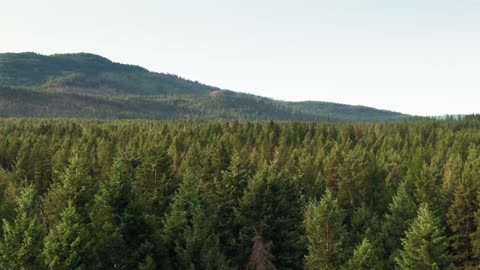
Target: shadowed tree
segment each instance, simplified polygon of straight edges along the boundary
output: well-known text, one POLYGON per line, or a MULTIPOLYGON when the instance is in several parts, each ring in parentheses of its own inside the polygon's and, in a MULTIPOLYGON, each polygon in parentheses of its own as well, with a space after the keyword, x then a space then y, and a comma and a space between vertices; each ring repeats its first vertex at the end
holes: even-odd
POLYGON ((218 238, 213 231, 202 205, 203 201, 199 193, 199 188, 198 179, 191 173, 188 170, 183 181, 174 197, 169 213, 164 218, 163 240, 168 250, 168 255, 171 261, 171 267, 174 269, 194 269, 198 270, 217 269, 229 269, 228 263, 221 251, 218 238))
POLYGON ((399 186, 397 192, 389 206, 387 214, 385 214, 385 221, 382 227, 382 238, 384 247, 387 257, 386 263, 385 265, 386 269, 393 269, 395 262, 395 258, 401 246, 401 239, 404 238, 406 230, 408 229, 411 223, 416 216, 416 212, 417 206, 408 193, 406 187, 406 182, 402 182, 399 186))
MULTIPOLYGON (((279 167, 276 159, 269 164, 265 164, 249 181, 244 194, 239 203, 237 221, 241 226, 239 252, 246 252, 251 246, 251 240, 256 232, 261 234, 270 251, 274 257, 274 262, 277 267, 283 269, 302 269, 302 258, 304 250, 304 244, 302 236, 302 210, 303 200, 298 185, 287 173, 287 172, 279 167)), ((249 254, 243 254, 245 257, 245 264, 249 254)))
POLYGON ((246 269, 253 270, 278 270, 273 263, 273 257, 268 250, 261 236, 257 233, 253 239, 254 244, 253 245, 251 255, 246 269))

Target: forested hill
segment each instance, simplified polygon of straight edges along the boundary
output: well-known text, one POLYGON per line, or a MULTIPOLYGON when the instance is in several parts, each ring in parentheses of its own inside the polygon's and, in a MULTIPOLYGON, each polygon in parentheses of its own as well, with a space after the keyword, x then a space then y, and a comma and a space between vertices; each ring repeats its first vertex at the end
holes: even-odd
POLYGON ((0 85, 19 87, 31 87, 39 90, 108 96, 121 95, 148 95, 171 94, 208 95, 213 91, 218 89, 195 82, 186 80, 174 75, 150 72, 142 67, 115 63, 101 56, 85 53, 52 55, 48 56, 32 53, 6 53, 0 55, 0 85))
POLYGON ((100 118, 180 119, 185 118, 220 119, 279 120, 336 121, 394 121, 409 117, 399 113, 359 106, 354 106, 324 102, 292 102, 278 101, 263 97, 225 90, 185 79, 169 74, 151 72, 141 67, 116 63, 100 56, 86 53, 68 54, 60 54, 47 56, 34 53, 5 53, 0 55, 0 117, 67 117, 100 118))

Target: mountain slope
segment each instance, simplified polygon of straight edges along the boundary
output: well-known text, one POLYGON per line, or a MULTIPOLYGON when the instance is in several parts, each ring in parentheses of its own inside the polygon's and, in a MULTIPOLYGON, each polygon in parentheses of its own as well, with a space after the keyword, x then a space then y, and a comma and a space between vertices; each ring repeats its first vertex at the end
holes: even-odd
POLYGON ((390 111, 385 110, 373 109, 369 107, 361 106, 347 105, 335 103, 315 101, 305 101, 303 102, 289 102, 289 107, 310 115, 323 115, 338 121, 391 121, 404 119, 405 115, 390 111))
POLYGON ((83 53, 45 56, 33 53, 0 54, 0 116, 5 117, 68 117, 113 118, 176 119, 182 118, 274 120, 341 121, 387 121, 404 119, 409 117, 399 113, 358 106, 354 106, 323 102, 284 102, 258 96, 219 89, 196 82, 183 79, 174 75, 151 72, 141 67, 116 63, 100 56, 83 53))
POLYGON ((101 56, 86 53, 54 55, 46 56, 33 53, 0 54, 0 85, 9 86, 33 87, 47 91, 65 92, 100 95, 144 95, 177 94, 207 95, 211 92, 218 89, 180 78, 174 75, 150 72, 142 67, 115 63, 101 56))

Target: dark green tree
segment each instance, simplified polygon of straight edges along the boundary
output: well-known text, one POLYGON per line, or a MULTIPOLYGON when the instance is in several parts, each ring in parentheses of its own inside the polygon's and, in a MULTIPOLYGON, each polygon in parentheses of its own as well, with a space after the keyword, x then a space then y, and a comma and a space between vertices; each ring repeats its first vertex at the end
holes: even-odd
POLYGON ((385 256, 386 258, 385 269, 393 269, 395 262, 395 258, 401 247, 401 239, 405 237, 405 233, 416 216, 417 211, 417 207, 414 201, 410 196, 406 188, 406 182, 402 182, 399 186, 397 192, 389 206, 388 211, 385 215, 385 220, 382 227, 382 233, 383 245, 386 253, 385 256))
POLYGON ((241 157, 238 153, 235 153, 229 166, 227 169, 221 172, 221 177, 214 180, 213 187, 211 190, 204 192, 208 195, 207 199, 211 208, 212 216, 212 224, 217 232, 221 243, 225 250, 225 254, 230 257, 236 257, 238 254, 237 250, 238 244, 238 239, 241 228, 241 225, 236 222, 236 211, 239 206, 239 202, 247 185, 250 173, 242 162, 241 157))
MULTIPOLYGON (((274 263, 278 268, 285 269, 302 269, 302 258, 304 251, 304 243, 302 237, 302 211, 303 201, 300 190, 296 182, 288 175, 286 171, 279 168, 277 158, 269 164, 265 164, 250 180, 244 194, 239 203, 237 222, 242 225, 240 236, 239 252, 243 252, 248 251, 252 245, 252 239, 257 233, 262 235, 266 245, 274 257, 274 263)), ((243 254, 246 263, 247 258, 250 254, 243 254)))
POLYGON ((203 200, 200 195, 199 190, 199 183, 194 174, 187 171, 183 181, 180 186, 173 200, 170 211, 166 216, 164 221, 163 240, 168 250, 168 255, 171 260, 170 264, 173 269, 229 269, 228 263, 221 251, 218 239, 212 228, 203 208, 203 200))
POLYGON ((221 250, 218 238, 213 231, 207 216, 199 204, 193 210, 191 224, 184 229, 183 236, 175 241, 175 250, 178 260, 178 266, 182 269, 217 269, 222 270, 231 269, 221 250))
MULTIPOLYGON (((480 210, 476 210, 478 211, 475 214, 475 220, 476 230, 470 235, 470 239, 473 249, 473 256, 474 260, 471 264, 477 267, 477 268, 480 267, 480 210)), ((480 202, 480 189, 477 194, 477 202, 480 202)))
POLYGON ((463 178, 455 189, 453 201, 448 211, 447 218, 448 216, 447 222, 453 234, 451 235, 450 239, 452 242, 454 262, 459 266, 465 266, 471 262, 472 262, 473 248, 472 244, 470 240, 470 236, 475 230, 475 221, 474 221, 476 193, 473 188, 472 181, 468 178, 463 178))
POLYGON ((92 237, 91 242, 96 258, 94 268, 123 268, 136 269, 140 265, 144 265, 149 256, 152 258, 157 251, 153 243, 157 242, 152 224, 146 217, 142 206, 136 195, 132 189, 132 184, 133 174, 126 163, 118 158, 113 164, 109 180, 102 185, 95 199, 92 213, 90 213, 92 237))
POLYGON ((171 203, 172 195, 177 185, 177 184, 170 172, 171 160, 164 150, 155 148, 143 153, 143 159, 141 164, 136 169, 135 176, 134 189, 138 195, 145 207, 146 212, 159 220, 164 216, 169 204, 171 203))

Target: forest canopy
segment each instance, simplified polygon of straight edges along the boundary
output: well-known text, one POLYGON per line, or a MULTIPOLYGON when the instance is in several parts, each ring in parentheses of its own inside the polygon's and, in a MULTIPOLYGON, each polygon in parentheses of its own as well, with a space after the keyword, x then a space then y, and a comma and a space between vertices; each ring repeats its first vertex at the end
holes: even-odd
POLYGON ((120 120, 116 121, 47 119, 0 119, 0 269, 456 269, 479 269, 480 262, 480 116, 469 116, 459 120, 423 120, 380 123, 335 124, 300 122, 202 121, 170 121, 120 120))

